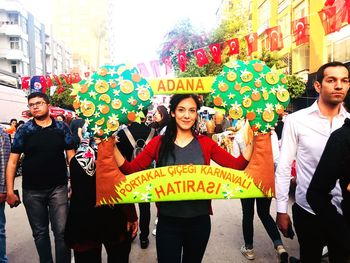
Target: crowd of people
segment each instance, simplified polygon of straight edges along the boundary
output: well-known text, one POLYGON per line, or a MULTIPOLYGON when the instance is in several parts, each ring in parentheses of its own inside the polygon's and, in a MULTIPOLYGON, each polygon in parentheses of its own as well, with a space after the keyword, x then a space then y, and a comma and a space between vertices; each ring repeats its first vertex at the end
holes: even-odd
MULTIPOLYGON (((150 203, 139 204, 138 214, 134 204, 96 207, 96 160, 105 156, 96 156, 96 143, 84 124, 84 120, 76 118, 67 126, 63 115, 53 119, 49 114, 50 99, 43 93, 33 93, 28 96, 28 105, 33 118, 19 126, 16 120, 11 120, 11 127, 0 132, 0 262, 6 262, 5 201, 11 206, 19 204, 19 198, 14 190, 14 183, 18 162, 22 155, 22 198, 33 235, 40 262, 53 262, 49 231, 49 223, 54 236, 56 262, 71 262, 71 248, 74 253, 75 262, 101 262, 102 245, 106 249, 108 262, 128 262, 132 242, 139 232, 140 247, 146 250, 149 244, 150 224, 150 203), (69 200, 68 178, 71 182, 72 193, 69 200)), ((253 230, 254 206, 256 202, 257 213, 273 244, 280 262, 289 262, 289 257, 278 228, 284 237, 293 238, 293 224, 300 247, 300 263, 320 262, 323 248, 327 245, 330 263, 350 263, 350 177, 347 168, 350 152, 349 128, 350 122, 347 103, 350 73, 348 68, 340 62, 331 62, 321 66, 317 72, 314 87, 319 95, 317 100, 309 107, 289 114, 284 118, 282 135, 271 132, 271 139, 274 151, 277 214, 275 223, 270 213, 271 198, 252 198, 242 199, 242 230, 244 243, 240 249, 243 256, 250 260, 255 259, 253 230), (288 214, 292 166, 294 162, 296 166, 296 179, 295 202, 292 207, 292 220, 288 214)), ((242 170, 247 166, 254 148, 254 140, 248 143, 242 143, 230 133, 231 139, 237 142, 234 147, 238 148, 230 153, 222 148, 219 143, 211 139, 212 135, 229 130, 234 131, 237 123, 218 113, 212 121, 197 115, 201 105, 197 95, 191 94, 176 94, 171 97, 169 108, 160 104, 154 112, 152 124, 146 124, 148 111, 144 111, 141 123, 130 123, 118 131, 113 152, 115 163, 125 175, 142 170, 171 165, 194 164, 210 165, 211 159, 221 166, 242 170), (137 146, 141 152, 134 153, 137 146)), ((201 262, 210 237, 212 208, 210 200, 157 202, 156 250, 158 262, 201 262)))

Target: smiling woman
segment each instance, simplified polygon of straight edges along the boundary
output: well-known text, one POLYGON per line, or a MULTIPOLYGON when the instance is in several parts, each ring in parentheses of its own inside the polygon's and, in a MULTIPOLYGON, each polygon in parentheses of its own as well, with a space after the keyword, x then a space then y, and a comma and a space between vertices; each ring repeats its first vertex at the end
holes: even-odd
MULTIPOLYGON (((222 166, 240 170, 244 169, 251 154, 252 150, 251 148, 244 153, 245 157, 242 155, 237 158, 232 156, 220 147, 212 140, 208 137, 198 134, 196 130, 197 112, 200 108, 200 104, 198 96, 191 94, 176 94, 171 97, 169 109, 171 117, 164 135, 157 136, 148 143, 144 149, 132 162, 127 162, 116 146, 114 152, 115 159, 122 172, 128 174, 143 170, 150 165, 153 160, 157 162, 157 167, 176 165, 186 165, 190 164, 199 165, 210 165, 210 158, 222 166)), ((157 204, 159 218, 158 219, 156 240, 157 242, 157 254, 158 262, 201 262, 205 251, 210 234, 210 214, 212 214, 211 204, 211 200, 192 200, 188 201, 164 201, 157 204), (174 242, 180 242, 180 247, 174 242), (171 236, 176 232, 176 237, 171 236)), ((193 190, 193 184, 189 182, 188 187, 193 190)), ((198 185, 196 189, 202 189, 202 185, 198 185)), ((213 185, 209 185, 209 190, 212 191, 213 185)))

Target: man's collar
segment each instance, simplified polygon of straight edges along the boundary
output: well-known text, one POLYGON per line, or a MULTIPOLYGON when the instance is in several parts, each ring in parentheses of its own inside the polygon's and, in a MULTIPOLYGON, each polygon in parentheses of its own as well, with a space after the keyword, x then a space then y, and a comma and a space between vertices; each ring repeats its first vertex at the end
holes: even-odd
POLYGON ((51 116, 50 115, 51 123, 51 124, 45 127, 42 126, 38 124, 37 123, 34 117, 32 120, 33 124, 35 127, 45 128, 49 127, 56 126, 56 122, 54 118, 51 116))

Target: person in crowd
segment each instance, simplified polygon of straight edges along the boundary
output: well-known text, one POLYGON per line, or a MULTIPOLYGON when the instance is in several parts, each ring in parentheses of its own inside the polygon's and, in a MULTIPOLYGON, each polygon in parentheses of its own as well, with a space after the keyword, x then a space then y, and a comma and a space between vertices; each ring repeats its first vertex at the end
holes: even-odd
POLYGON ((157 108, 157 109, 153 116, 153 121, 149 126, 156 129, 157 135, 162 135, 165 133, 168 121, 169 121, 169 114, 167 108, 163 105, 159 105, 157 108))
MULTIPOLYGON (((127 134, 128 130, 131 135, 133 142, 136 143, 135 147, 144 147, 148 140, 153 138, 154 134, 154 128, 153 130, 145 124, 148 111, 147 109, 143 111, 144 116, 141 120, 141 123, 133 122, 129 124, 127 128, 120 130, 117 135, 119 137, 119 141, 117 145, 120 151, 129 162, 134 158, 133 154, 134 150, 134 146, 130 140, 127 134)), ((150 203, 139 203, 139 210, 140 218, 139 222, 140 234, 140 244, 142 249, 146 249, 149 244, 149 227, 151 215, 150 208, 150 203)))
MULTIPOLYGON (((326 244, 324 228, 307 201, 306 196, 307 190, 327 141, 331 133, 335 130, 341 127, 345 119, 349 115, 342 105, 344 99, 349 89, 349 70, 343 63, 337 62, 331 62, 321 66, 317 71, 314 86, 315 90, 319 93, 318 99, 309 107, 288 115, 285 121, 282 134, 280 157, 276 172, 277 224, 284 236, 288 237, 290 232, 291 225, 291 221, 287 212, 288 206, 290 183, 291 168, 293 160, 296 160, 297 185, 295 195, 295 202, 292 208, 294 224, 300 246, 300 261, 309 263, 320 262, 322 254, 323 246, 326 244)), ((332 190, 333 201, 339 209, 339 199, 341 195, 339 185, 332 190)))
POLYGON ((6 192, 6 187, 5 172, 10 153, 11 147, 10 139, 5 131, 0 127, 0 262, 7 263, 6 248, 6 238, 5 227, 6 221, 5 214, 6 192))
POLYGON ((73 135, 73 139, 75 147, 76 148, 78 147, 82 138, 82 130, 85 123, 85 121, 81 118, 77 116, 71 121, 70 125, 70 129, 73 135))
POLYGON ((22 125, 25 123, 23 120, 19 120, 16 126, 16 130, 22 125))
POLYGON ((9 136, 10 136, 11 142, 12 144, 17 128, 16 130, 17 123, 17 119, 11 119, 10 122, 10 127, 7 128, 6 131, 9 136))
POLYGON ((345 109, 349 112, 350 112, 350 92, 348 92, 344 100, 343 105, 345 109))
POLYGON ((232 123, 227 115, 225 113, 224 118, 221 125, 222 125, 223 132, 224 131, 225 131, 232 126, 232 123))
MULTIPOLYGON (((157 108, 157 109, 153 116, 153 121, 149 126, 150 128, 154 128, 156 130, 156 134, 158 135, 162 135, 165 133, 167 126, 170 117, 169 116, 168 109, 163 105, 159 105, 157 108)), ((152 235, 156 236, 156 228, 152 230, 152 235)), ((158 217, 155 221, 155 225, 157 225, 158 219, 158 217)))
MULTIPOLYGON (((211 159, 223 166, 241 170, 245 168, 252 153, 252 145, 249 145, 244 153, 236 159, 220 147, 212 140, 208 137, 203 135, 198 135, 195 129, 197 118, 197 112, 200 108, 200 103, 197 96, 192 94, 177 94, 172 96, 170 103, 170 119, 165 134, 161 136, 157 136, 147 144, 143 151, 131 162, 127 162, 116 146, 114 152, 117 164, 125 175, 146 169, 155 159, 158 167, 171 165, 192 164, 202 164, 209 165, 211 159)), ((158 213, 157 235, 156 236, 157 258, 159 263, 186 262, 201 262, 209 239, 211 226, 210 219, 212 212, 210 200, 193 200, 191 201, 163 202, 157 203, 158 213)))
POLYGON ((70 262, 71 259, 70 252, 64 241, 64 231, 66 219, 68 211, 67 168, 67 164, 74 155, 74 148, 72 136, 68 126, 65 123, 56 121, 49 116, 49 111, 50 101, 46 94, 38 92, 33 92, 28 97, 28 105, 33 118, 20 127, 16 133, 12 147, 6 171, 7 197, 7 204, 12 205, 19 199, 14 193, 14 180, 17 164, 22 152, 24 156, 22 163, 22 179, 23 201, 32 231, 37 251, 41 262, 53 262, 49 232, 49 223, 54 234, 55 240, 55 250, 56 262, 70 262), (64 153, 66 152, 67 161, 64 153))
POLYGON ((225 114, 221 112, 217 111, 216 111, 213 117, 213 119, 215 123, 215 127, 214 132, 215 134, 222 133, 224 131, 223 124, 225 118, 225 114))
POLYGON ((65 122, 66 120, 65 116, 62 114, 58 115, 56 118, 56 120, 59 121, 65 122))
MULTIPOLYGON (((241 199, 242 211, 243 211, 242 224, 243 235, 245 244, 241 247, 240 251, 247 259, 251 260, 255 259, 255 253, 253 248, 254 222, 254 203, 256 203, 258 215, 264 227, 273 243, 275 249, 281 263, 288 263, 288 254, 284 246, 279 232, 276 223, 273 219, 270 213, 271 198, 248 198, 244 199, 241 199)), ((273 129, 271 132, 271 139, 273 158, 275 166, 277 165, 279 157, 279 149, 278 138, 276 133, 273 129)))
POLYGON ((327 244, 329 251, 329 258, 330 262, 343 263, 350 263, 350 176, 348 166, 350 159, 350 119, 346 119, 344 125, 340 128, 332 133, 326 145, 311 182, 307 191, 307 200, 318 218, 325 234, 327 238, 327 244), (336 206, 332 205, 330 193, 335 186, 338 179, 340 183, 342 196, 341 206, 339 212, 336 206))
POLYGON ((107 253, 107 263, 115 262, 126 263, 129 261, 129 255, 131 248, 131 238, 137 234, 137 216, 134 204, 125 204, 121 205, 96 207, 96 168, 95 164, 96 158, 96 153, 89 143, 89 136, 84 136, 75 154, 70 163, 70 173, 72 192, 68 216, 65 231, 65 240, 67 245, 73 249, 75 263, 84 263, 88 262, 95 263, 101 262, 102 244, 105 248, 107 253))

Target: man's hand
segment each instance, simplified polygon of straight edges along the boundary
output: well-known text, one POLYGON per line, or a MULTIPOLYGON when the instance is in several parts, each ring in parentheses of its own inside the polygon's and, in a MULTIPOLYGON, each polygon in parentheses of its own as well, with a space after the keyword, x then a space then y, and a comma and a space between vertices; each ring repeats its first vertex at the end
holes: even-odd
POLYGON ((9 192, 8 191, 7 196, 6 200, 7 202, 10 206, 14 206, 15 204, 15 203, 19 201, 18 197, 15 193, 14 195, 14 192, 9 192))
POLYGON ((6 198, 7 194, 5 193, 0 193, 0 203, 4 203, 6 200, 6 198))
POLYGON ((127 222, 127 229, 128 233, 130 231, 132 231, 132 237, 131 235, 132 240, 137 234, 138 230, 138 221, 134 221, 136 222, 127 222))
POLYGON ((277 225, 279 229, 283 235, 285 237, 289 237, 288 230, 289 226, 292 225, 289 215, 286 213, 277 213, 276 222, 277 225))

